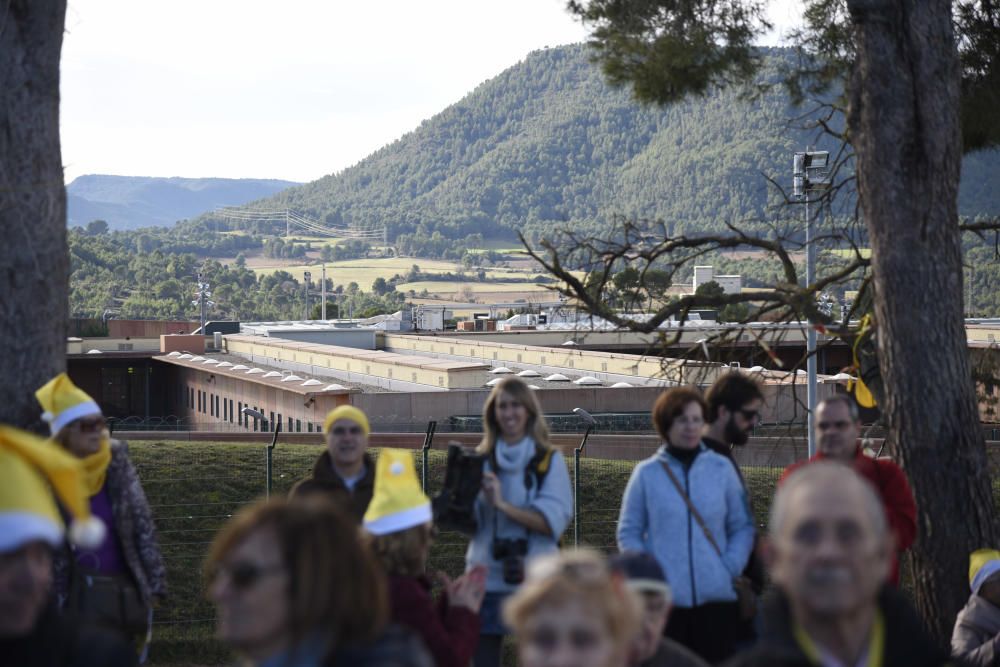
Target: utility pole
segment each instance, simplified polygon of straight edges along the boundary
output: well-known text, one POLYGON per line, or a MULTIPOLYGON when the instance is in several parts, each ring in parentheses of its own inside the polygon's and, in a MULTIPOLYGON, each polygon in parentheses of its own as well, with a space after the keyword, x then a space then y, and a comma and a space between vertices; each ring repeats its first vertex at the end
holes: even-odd
POLYGON ((321 305, 321 319, 325 321, 327 320, 326 300, 326 281, 325 262, 322 265, 322 270, 321 305))
MULTIPOLYGON (((806 287, 812 286, 815 281, 815 271, 816 253, 813 241, 813 222, 810 209, 809 193, 821 190, 829 186, 829 179, 827 169, 829 155, 828 151, 813 151, 809 149, 805 152, 794 153, 793 162, 793 197, 804 199, 806 220, 806 287)), ((815 430, 815 411, 817 399, 816 331, 812 323, 807 322, 806 340, 807 346, 807 392, 808 418, 807 423, 808 453, 811 458, 816 453, 815 430)))
POLYGON ((209 288, 209 284, 203 280, 203 275, 200 270, 197 274, 197 284, 196 299, 191 303, 200 307, 200 322, 202 335, 205 335, 205 330, 207 315, 207 308, 216 305, 208 299, 211 295, 209 288))
POLYGON ((305 312, 304 320, 310 320, 309 301, 309 290, 311 279, 311 271, 304 271, 303 275, 304 279, 305 312))
POLYGON ((285 212, 286 232, 285 237, 287 241, 290 237, 290 216, 289 211, 286 207, 285 212))

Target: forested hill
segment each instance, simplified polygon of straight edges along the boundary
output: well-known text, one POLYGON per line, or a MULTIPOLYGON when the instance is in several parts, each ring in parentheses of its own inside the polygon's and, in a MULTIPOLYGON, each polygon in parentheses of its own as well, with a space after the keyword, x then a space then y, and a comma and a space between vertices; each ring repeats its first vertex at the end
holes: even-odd
POLYGON ((264 179, 182 178, 133 177, 105 175, 84 175, 73 180, 67 187, 68 225, 83 226, 94 220, 101 219, 106 221, 111 229, 131 229, 153 226, 169 226, 182 219, 193 217, 221 206, 238 205, 273 194, 297 183, 287 181, 264 179))
MULTIPOLYGON (((510 235, 515 228, 535 232, 556 226, 601 224, 614 213, 661 218, 681 229, 714 227, 732 221, 763 217, 777 197, 763 175, 789 183, 793 152, 816 140, 815 135, 789 129, 788 119, 796 115, 779 89, 754 102, 742 102, 737 92, 722 92, 666 109, 644 108, 631 101, 628 91, 609 88, 581 45, 537 51, 396 141, 343 172, 279 193, 266 204, 298 209, 330 223, 389 228, 389 238, 416 233, 415 240, 437 231, 453 239, 477 232, 487 236, 510 235)), ((1000 212, 1000 151, 967 158, 960 205, 963 215, 1000 212)), ((776 59, 789 57, 787 52, 771 49, 765 76, 775 77, 776 59)))

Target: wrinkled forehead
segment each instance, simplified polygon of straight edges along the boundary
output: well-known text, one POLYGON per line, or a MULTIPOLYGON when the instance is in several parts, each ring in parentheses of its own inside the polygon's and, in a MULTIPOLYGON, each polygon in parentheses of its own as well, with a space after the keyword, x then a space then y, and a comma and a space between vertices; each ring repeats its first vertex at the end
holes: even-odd
POLYGON ((860 489, 854 484, 837 484, 830 480, 821 480, 815 485, 801 485, 791 490, 791 494, 785 499, 787 505, 780 536, 789 536, 806 523, 835 526, 851 522, 861 527, 865 532, 874 534, 876 530, 860 489))

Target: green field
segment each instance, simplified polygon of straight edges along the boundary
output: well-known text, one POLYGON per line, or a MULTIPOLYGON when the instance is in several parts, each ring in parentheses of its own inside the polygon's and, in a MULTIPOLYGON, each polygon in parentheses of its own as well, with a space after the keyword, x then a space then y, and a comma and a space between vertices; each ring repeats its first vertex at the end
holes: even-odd
MULTIPOLYGON (((265 447, 259 444, 247 445, 227 443, 137 442, 130 443, 131 457, 136 466, 155 516, 168 573, 169 597, 157 611, 151 659, 154 665, 211 665, 232 664, 232 655, 212 637, 214 610, 205 598, 201 566, 214 533, 242 506, 263 496, 266 490, 265 447)), ((581 460, 580 491, 580 543, 604 550, 612 550, 620 498, 635 462, 586 459, 581 460)), ((309 445, 288 445, 279 443, 273 454, 273 493, 284 494, 296 480, 308 475, 321 448, 309 445)), ((430 568, 457 576, 464 568, 465 537, 452 533, 441 533, 432 550, 430 568)), ((758 517, 764 517, 780 468, 750 468, 743 470, 751 486, 758 517)), ((429 451, 428 480, 431 495, 439 489, 443 477, 445 451, 429 451)), ((564 536, 564 545, 573 545, 572 523, 564 536)), ((418 475, 422 468, 421 456, 415 451, 418 475)))
POLYGON ((534 292, 545 293, 550 291, 543 285, 532 283, 491 282, 486 283, 475 281, 462 282, 454 281, 417 281, 417 282, 398 284, 396 290, 404 292, 414 291, 419 294, 425 289, 430 293, 456 293, 467 287, 474 293, 495 292, 534 292))
MULTIPOLYGON (((848 248, 843 248, 841 249, 833 249, 825 251, 831 254, 846 259, 852 259, 855 255, 855 250, 848 248)), ((871 258, 871 248, 859 248, 858 250, 863 258, 871 258)))

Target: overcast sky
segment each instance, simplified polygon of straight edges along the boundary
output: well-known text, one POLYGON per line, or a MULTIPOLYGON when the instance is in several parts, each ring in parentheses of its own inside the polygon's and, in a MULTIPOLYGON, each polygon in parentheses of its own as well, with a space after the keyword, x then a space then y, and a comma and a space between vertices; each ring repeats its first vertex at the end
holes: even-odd
MULTIPOLYGON (((82 174, 208 177, 254 177, 309 181, 343 169, 414 128, 485 81, 523 59, 531 50, 585 40, 586 30, 564 10, 565 0, 454 0, 357 2, 349 0, 69 0, 62 56, 62 148, 67 182, 82 174)), ((787 27, 802 0, 776 0, 772 9, 773 22, 787 27)))

